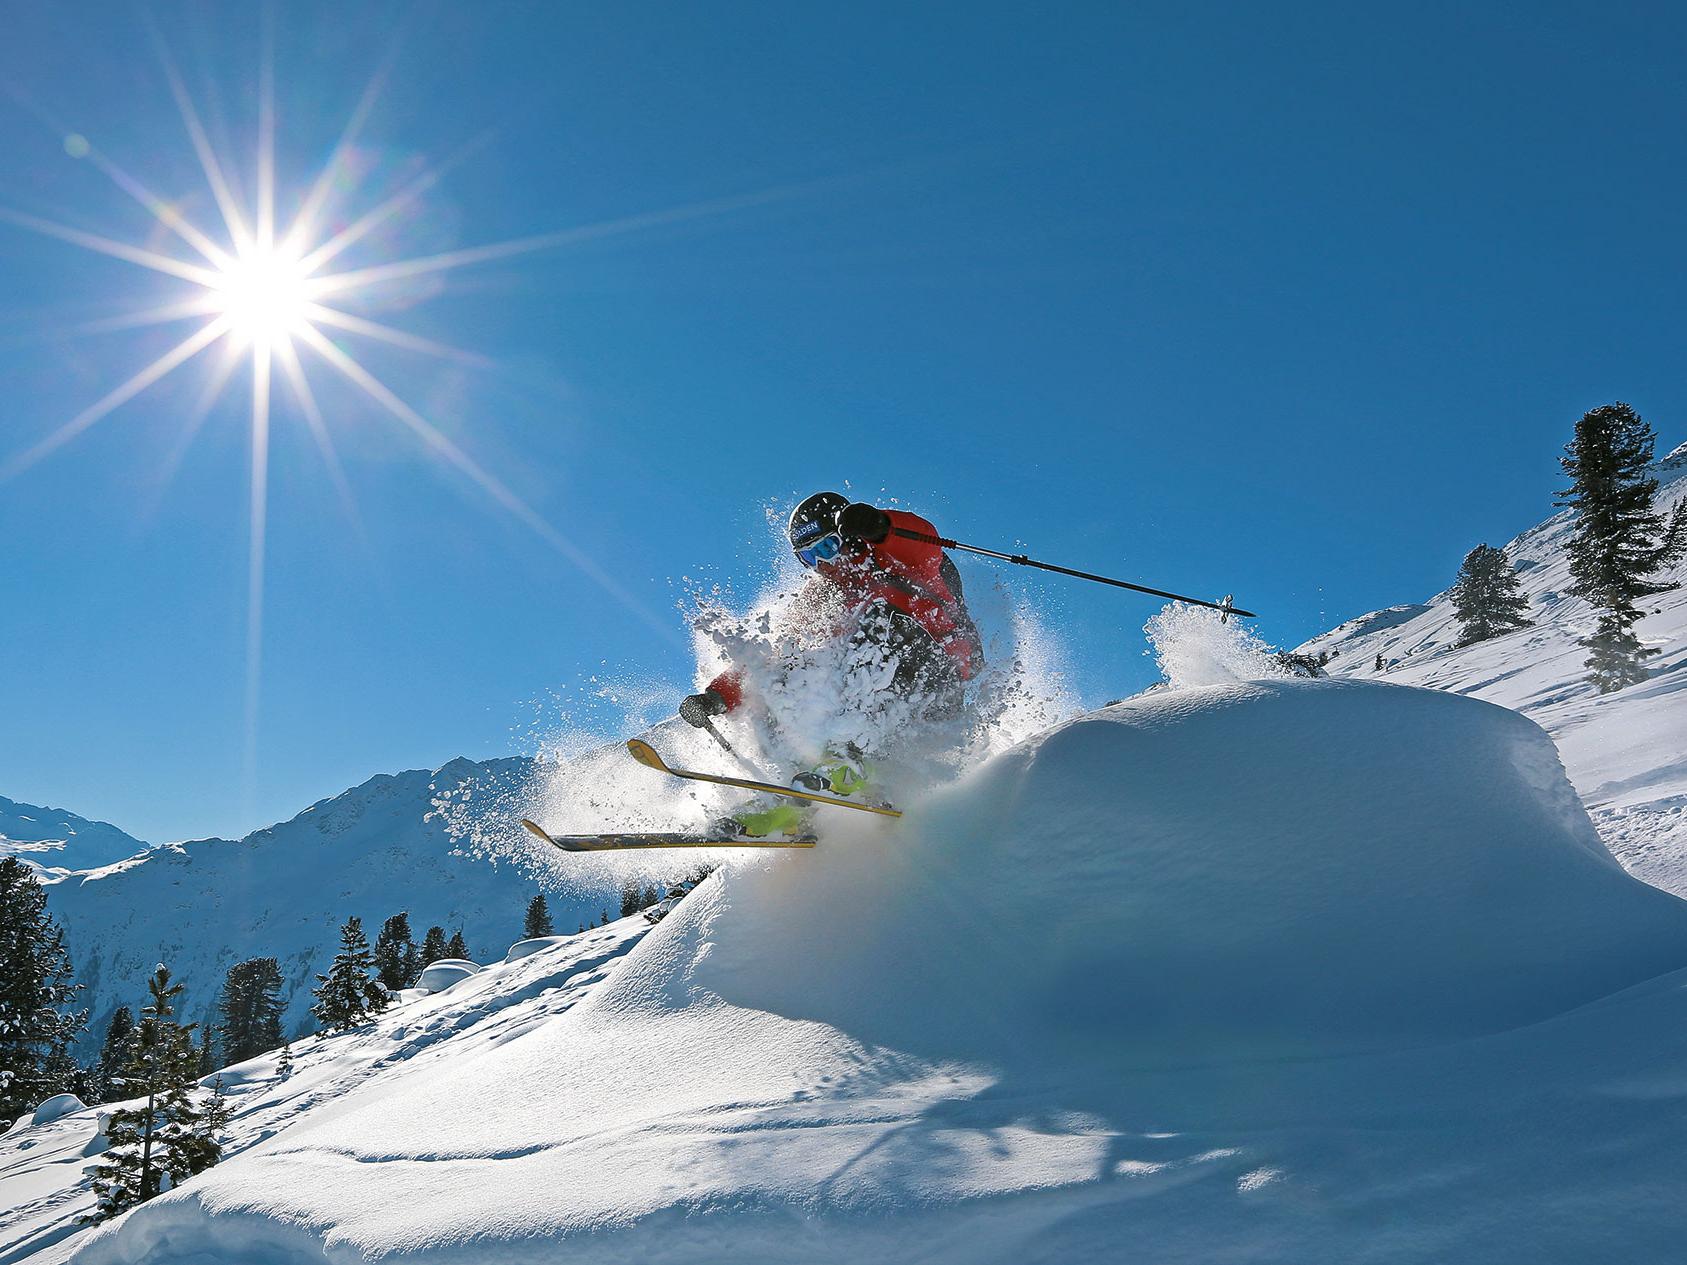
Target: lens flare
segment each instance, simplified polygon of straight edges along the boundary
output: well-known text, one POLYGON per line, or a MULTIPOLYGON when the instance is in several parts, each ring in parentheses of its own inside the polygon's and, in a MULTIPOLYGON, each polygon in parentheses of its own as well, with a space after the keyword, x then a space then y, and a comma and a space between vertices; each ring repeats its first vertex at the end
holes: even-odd
MULTIPOLYGON (((250 493, 245 772, 248 789, 255 774, 268 480, 274 368, 286 385, 356 526, 355 501, 334 448, 329 421, 312 388, 305 362, 329 371, 418 439, 433 458, 452 468, 646 624, 673 640, 676 630, 371 371, 325 329, 456 362, 485 365, 485 359, 353 312, 394 282, 736 211, 793 196, 811 185, 786 186, 409 259, 367 259, 357 268, 334 271, 338 257, 370 239, 375 229, 410 209, 481 140, 358 213, 330 201, 353 202, 370 192, 360 186, 355 147, 387 71, 376 74, 290 222, 279 222, 276 160, 277 119, 271 51, 261 57, 251 201, 243 201, 162 38, 155 37, 162 69, 221 224, 196 225, 176 200, 163 198, 89 140, 29 101, 24 102, 61 140, 69 156, 88 161, 150 215, 156 231, 138 245, 0 205, 0 221, 148 270, 180 287, 161 304, 81 326, 88 334, 198 320, 199 328, 48 434, 0 461, 0 484, 20 475, 213 346, 219 349, 180 446, 192 441, 242 362, 249 364, 250 493)), ((164 463, 171 470, 183 455, 176 450, 164 463)))
POLYGON ((231 335, 245 344, 273 346, 288 342, 303 331, 309 320, 308 276, 299 258, 282 249, 253 246, 240 254, 218 273, 214 285, 208 287, 217 311, 227 318, 231 335))

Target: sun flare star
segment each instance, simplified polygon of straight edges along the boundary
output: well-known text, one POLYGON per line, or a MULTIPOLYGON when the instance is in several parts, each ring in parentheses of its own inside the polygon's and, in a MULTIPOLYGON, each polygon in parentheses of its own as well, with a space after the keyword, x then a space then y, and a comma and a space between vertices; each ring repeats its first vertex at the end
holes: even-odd
POLYGON ((171 471, 236 375, 251 383, 248 596, 243 779, 249 803, 255 783, 263 624, 264 569, 272 392, 279 379, 317 449, 354 525, 359 521, 355 499, 335 450, 331 424, 308 377, 307 363, 326 368, 416 438, 433 459, 448 464, 664 638, 677 639, 676 631, 361 362, 335 336, 352 335, 433 357, 485 366, 485 359, 372 319, 348 307, 367 309, 394 282, 697 218, 720 215, 790 196, 804 186, 778 188, 409 259, 366 259, 359 267, 332 272, 334 262, 361 242, 368 252, 377 229, 416 209, 451 163, 430 168, 329 233, 324 228, 330 203, 354 200, 358 193, 354 147, 377 95, 380 76, 366 90, 317 178, 297 201, 298 211, 284 227, 277 222, 274 85, 267 65, 261 73, 251 203, 239 197, 169 54, 159 46, 164 74, 222 223, 214 228, 201 227, 80 134, 66 135, 65 152, 93 164, 176 241, 175 251, 140 245, 0 206, 0 221, 150 270, 183 288, 164 303, 81 327, 91 333, 197 321, 194 331, 53 431, 0 462, 0 484, 23 473, 183 366, 218 347, 198 402, 187 419, 182 440, 164 464, 171 471))

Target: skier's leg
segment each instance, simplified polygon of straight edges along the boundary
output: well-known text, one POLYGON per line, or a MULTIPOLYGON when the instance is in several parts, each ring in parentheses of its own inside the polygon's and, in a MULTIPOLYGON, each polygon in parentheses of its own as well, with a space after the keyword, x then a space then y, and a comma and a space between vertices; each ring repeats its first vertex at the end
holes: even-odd
POLYGON ((791 786, 801 789, 848 798, 867 797, 873 782, 873 771, 864 751, 854 742, 847 741, 839 743, 829 743, 820 759, 791 778, 791 786))
POLYGON ((764 800, 741 808, 731 815, 717 820, 713 828, 730 837, 758 838, 777 837, 793 838, 810 833, 813 814, 808 806, 795 803, 768 803, 764 800))

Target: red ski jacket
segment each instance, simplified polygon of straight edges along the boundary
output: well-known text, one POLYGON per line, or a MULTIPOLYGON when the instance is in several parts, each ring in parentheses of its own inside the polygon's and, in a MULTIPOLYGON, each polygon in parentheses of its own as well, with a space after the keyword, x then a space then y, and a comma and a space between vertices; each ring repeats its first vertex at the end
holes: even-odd
MULTIPOLYGON (((892 529, 881 542, 850 542, 836 559, 818 564, 793 603, 790 614, 799 629, 820 636, 838 636, 848 631, 862 608, 879 600, 912 618, 951 659, 960 680, 971 680, 983 667, 982 645, 963 598, 958 572, 940 546, 897 535, 897 528, 935 536, 936 528, 924 518, 905 511, 887 510, 892 529), (842 621, 836 617, 840 595, 847 615, 842 621)), ((741 671, 734 667, 718 675, 706 688, 719 694, 730 712, 742 703, 741 671)))

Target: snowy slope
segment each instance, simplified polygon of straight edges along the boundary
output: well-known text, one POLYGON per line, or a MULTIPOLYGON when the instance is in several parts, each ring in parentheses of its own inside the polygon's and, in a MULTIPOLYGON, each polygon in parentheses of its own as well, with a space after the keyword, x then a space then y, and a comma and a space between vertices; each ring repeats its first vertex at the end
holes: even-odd
POLYGON ((41 1253, 42 1262, 322 1261, 501 1262, 1027 1262, 1085 1260, 1344 1262, 1665 1260, 1687 1232, 1676 1169, 1687 1135, 1687 903, 1632 878, 1606 853, 1541 730, 1517 714, 1456 695, 1351 682, 1266 682, 1147 694, 1017 745, 953 787, 912 803, 900 824, 829 818, 820 849, 744 860, 718 872, 620 962, 582 1005, 494 1047, 463 1045, 388 1082, 367 1084, 111 1227, 41 1253))
MULTIPOLYGON (((410 994, 364 1029, 343 1035, 311 1037, 293 1044, 294 1074, 280 1080, 277 1055, 254 1059, 221 1073, 233 1112, 224 1153, 230 1158, 286 1132, 303 1121, 327 1118, 352 1090, 365 1086, 378 1093, 444 1059, 492 1049, 567 1011, 580 1001, 649 928, 642 918, 631 918, 576 936, 524 942, 509 963, 497 963, 446 991, 430 996, 410 994)), ((82 1111, 42 1126, 17 1128, 0 1138, 0 1265, 29 1259, 78 1233, 77 1219, 94 1205, 85 1177, 102 1147, 97 1120, 105 1109, 82 1111)))
POLYGON ((186 986, 183 1011, 192 1022, 206 1018, 229 966, 252 955, 277 957, 288 1002, 283 1027, 289 1034, 316 1026, 308 1014, 315 973, 326 970, 338 943, 338 929, 348 915, 360 915, 371 943, 386 916, 407 910, 418 942, 430 924, 463 931, 472 952, 482 953, 518 938, 526 905, 536 890, 545 888, 559 930, 596 920, 604 902, 602 889, 560 889, 554 872, 524 863, 520 853, 498 860, 459 845, 435 807, 436 799, 464 785, 483 798, 524 783, 532 764, 519 758, 478 763, 458 759, 437 770, 377 776, 284 822, 237 841, 215 839, 163 845, 118 864, 49 884, 49 909, 63 926, 91 1021, 85 1044, 97 1045, 112 1011, 122 1003, 138 1009, 152 965, 163 959, 186 986))
MULTIPOLYGON (((1328 671, 1339 678, 1379 679, 1465 693, 1523 711, 1556 739, 1569 774, 1614 852, 1637 874, 1680 894, 1687 894, 1687 587, 1656 595, 1644 605, 1649 614, 1637 626, 1637 636, 1660 652, 1651 662, 1651 681, 1600 697, 1584 682, 1586 652, 1576 641, 1592 631, 1594 616, 1586 602, 1563 595, 1570 579, 1564 548, 1573 523, 1567 510, 1526 531, 1506 546, 1530 601, 1535 626, 1467 648, 1456 648, 1459 629, 1446 591, 1425 602, 1362 615, 1298 647, 1302 653, 1334 652, 1328 671), (1375 671, 1376 655, 1383 655, 1385 671, 1375 671)), ((1653 468, 1661 485, 1659 505, 1667 512, 1687 496, 1687 447, 1685 443, 1653 468)), ((1664 575, 1687 586, 1687 559, 1664 575)))
POLYGON ((0 796, 0 856, 15 855, 42 870, 84 870, 109 865, 145 850, 148 845, 108 823, 92 821, 65 810, 22 803, 0 796))

